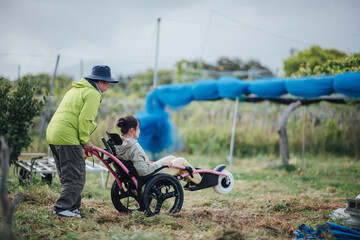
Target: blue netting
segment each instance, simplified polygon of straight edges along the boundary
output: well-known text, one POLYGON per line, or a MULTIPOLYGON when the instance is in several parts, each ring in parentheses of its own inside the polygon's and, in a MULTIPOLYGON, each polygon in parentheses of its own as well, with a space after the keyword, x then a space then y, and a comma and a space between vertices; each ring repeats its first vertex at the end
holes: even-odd
POLYGON ((346 73, 340 74, 334 77, 334 89, 335 91, 351 97, 360 97, 360 72, 350 72, 346 73))
POLYGON ((184 106, 189 104, 193 99, 192 89, 192 85, 190 84, 174 84, 170 85, 162 85, 160 88, 156 89, 158 97, 159 100, 173 108, 176 108, 184 106))
POLYGON ((249 83, 240 79, 228 76, 224 76, 226 77, 221 77, 217 82, 218 92, 220 97, 223 98, 234 99, 238 96, 242 95, 243 94, 248 94, 248 87, 249 83))
POLYGON ((218 91, 218 87, 217 82, 216 80, 209 79, 205 79, 200 81, 199 81, 192 84, 192 91, 194 98, 194 100, 215 100, 220 98, 218 91))
POLYGON ((160 114, 164 112, 165 110, 166 105, 161 101, 159 100, 158 93, 159 90, 158 89, 154 89, 156 90, 151 92, 147 95, 146 100, 146 109, 147 113, 151 113, 154 114, 158 112, 160 113, 160 114))
POLYGON ((138 140, 140 145, 146 150, 148 150, 153 153, 158 153, 162 151, 173 144, 172 131, 169 118, 167 113, 163 112, 163 114, 158 113, 156 114, 151 114, 144 112, 138 112, 135 116, 141 120, 140 129, 140 136, 138 140))
POLYGON ((139 140, 144 149, 154 153, 158 153, 171 146, 173 151, 180 150, 183 146, 182 140, 177 132, 176 126, 171 122, 169 117, 165 110, 167 106, 174 109, 185 106, 194 100, 215 100, 223 98, 235 99, 236 97, 251 93, 265 99, 275 98, 288 93, 294 96, 305 98, 312 98, 330 94, 335 91, 350 97, 360 97, 360 72, 354 72, 350 73, 346 73, 335 76, 326 76, 308 77, 292 79, 270 78, 260 79, 249 82, 231 77, 223 77, 218 80, 206 79, 194 83, 180 84, 164 85, 149 93, 146 99, 146 112, 138 115, 142 122, 140 139, 139 140))
POLYGON ((280 96, 286 93, 285 87, 284 84, 284 79, 272 78, 262 78, 264 79, 260 79, 252 81, 249 84, 248 91, 256 95, 261 98, 275 98, 280 96))
POLYGON ((317 229, 316 230, 311 227, 311 225, 310 224, 308 228, 305 224, 299 225, 298 230, 293 232, 296 240, 315 239, 333 239, 332 236, 333 236, 338 240, 352 239, 353 240, 360 240, 360 232, 354 230, 334 223, 328 222, 325 224, 319 225, 317 229))
POLYGON ((328 95, 332 93, 333 93, 333 82, 334 76, 329 75, 327 76, 305 77, 299 78, 289 79, 285 81, 285 88, 288 93, 295 96, 305 98, 310 98, 319 97, 324 95, 328 95))

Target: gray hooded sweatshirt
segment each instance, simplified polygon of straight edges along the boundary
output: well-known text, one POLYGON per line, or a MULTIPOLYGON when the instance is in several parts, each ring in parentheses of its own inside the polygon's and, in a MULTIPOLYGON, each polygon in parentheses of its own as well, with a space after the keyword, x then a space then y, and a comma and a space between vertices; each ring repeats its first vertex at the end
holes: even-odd
POLYGON ((128 161, 132 161, 136 170, 140 177, 141 176, 145 176, 152 173, 153 172, 157 169, 161 167, 161 163, 157 162, 153 163, 151 163, 148 157, 145 152, 136 139, 130 138, 126 138, 120 135, 121 138, 123 142, 122 145, 115 145, 116 151, 116 157, 121 160, 128 161))

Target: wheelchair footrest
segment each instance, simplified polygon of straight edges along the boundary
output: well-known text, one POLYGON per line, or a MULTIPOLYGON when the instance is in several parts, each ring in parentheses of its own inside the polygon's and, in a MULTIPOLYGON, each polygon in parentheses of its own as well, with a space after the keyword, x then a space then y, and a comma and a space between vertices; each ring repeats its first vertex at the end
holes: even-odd
POLYGON ((200 173, 201 176, 202 174, 202 181, 198 184, 192 183, 194 182, 188 182, 184 187, 183 186, 184 190, 193 191, 199 190, 207 188, 214 186, 218 184, 218 179, 219 175, 214 174, 210 173, 200 173))

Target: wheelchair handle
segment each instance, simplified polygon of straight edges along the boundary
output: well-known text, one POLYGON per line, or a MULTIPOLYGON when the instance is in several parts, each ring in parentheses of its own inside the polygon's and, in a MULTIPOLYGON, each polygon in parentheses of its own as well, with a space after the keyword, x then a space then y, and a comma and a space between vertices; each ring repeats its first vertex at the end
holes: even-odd
POLYGON ((104 144, 106 149, 108 152, 113 154, 113 153, 110 148, 104 137, 101 138, 101 139, 103 143, 104 144))

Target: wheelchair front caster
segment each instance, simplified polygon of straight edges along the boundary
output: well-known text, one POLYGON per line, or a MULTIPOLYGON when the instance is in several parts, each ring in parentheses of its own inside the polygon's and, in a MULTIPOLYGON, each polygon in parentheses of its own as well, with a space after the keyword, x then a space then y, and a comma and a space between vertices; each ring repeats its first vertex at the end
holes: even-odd
POLYGON ((218 176, 218 184, 214 186, 213 187, 214 191, 220 194, 224 194, 229 193, 232 189, 234 185, 234 180, 233 176, 229 171, 225 170, 224 170, 220 172, 223 173, 225 173, 227 175, 226 177, 221 175, 218 176))

